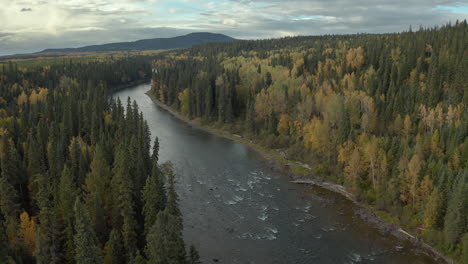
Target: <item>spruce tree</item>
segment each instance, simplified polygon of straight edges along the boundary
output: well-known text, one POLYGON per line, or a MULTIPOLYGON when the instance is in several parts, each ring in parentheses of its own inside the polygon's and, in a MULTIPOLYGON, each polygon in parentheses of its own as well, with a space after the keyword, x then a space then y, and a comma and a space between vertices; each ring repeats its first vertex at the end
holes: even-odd
POLYGON ((466 170, 458 175, 458 180, 455 182, 454 189, 449 200, 447 207, 447 213, 445 217, 444 229, 446 236, 446 240, 449 244, 454 245, 459 242, 462 234, 467 231, 468 227, 467 225, 468 219, 468 195, 467 197, 468 189, 468 170, 466 170))
POLYGON ((145 218, 145 228, 146 232, 153 226, 156 221, 157 216, 160 211, 164 210, 166 203, 166 192, 163 180, 157 164, 155 162, 153 165, 152 175, 146 179, 146 183, 142 191, 142 201, 144 202, 142 212, 145 218))
POLYGON ((167 256, 168 254, 169 263, 184 263, 186 256, 185 245, 183 239, 182 232, 183 228, 182 215, 180 210, 178 206, 178 196, 175 190, 175 175, 172 163, 168 162, 168 163, 163 164, 163 172, 168 181, 168 189, 167 202, 166 207, 164 211, 166 218, 165 242, 166 252, 167 256))
POLYGON ((38 221, 39 219, 39 226, 36 239, 38 245, 36 245, 36 257, 37 263, 60 263, 59 246, 59 238, 60 230, 58 221, 56 205, 54 204, 53 197, 54 193, 52 184, 48 181, 48 177, 43 174, 38 174, 38 193, 36 196, 36 200, 39 210, 38 221))
POLYGON ((16 245, 18 242, 18 226, 19 208, 18 199, 16 191, 7 180, 4 176, 0 176, 0 211, 3 217, 4 221, 4 226, 7 237, 10 245, 16 245))
POLYGON ((147 262, 147 260, 143 257, 145 256, 142 256, 139 250, 138 250, 134 258, 131 263, 132 264, 146 264, 147 262))
POLYGON ((151 158, 152 160, 153 168, 154 166, 154 164, 158 164, 159 160, 159 147, 160 149, 159 141, 158 137, 156 137, 154 142, 152 154, 151 158))
POLYGON ((75 217, 75 226, 76 232, 74 238, 74 242, 76 246, 75 255, 75 262, 78 264, 102 264, 102 259, 100 255, 99 249, 96 244, 97 240, 94 231, 92 227, 92 223, 87 212, 84 208, 82 203, 77 196, 74 207, 75 217))
POLYGON ((123 246, 123 240, 120 231, 116 229, 113 229, 110 234, 110 235, 109 239, 105 245, 104 250, 104 264, 121 264, 125 263, 125 253, 124 255, 125 250, 123 246))
POLYGON ((3 222, 4 221, 0 220, 0 263, 7 263, 11 262, 8 260, 10 259, 9 254, 9 247, 8 240, 4 231, 3 222))
POLYGON ((73 208, 77 196, 79 192, 74 182, 73 181, 73 177, 69 168, 65 166, 62 171, 60 180, 58 196, 58 204, 57 208, 58 210, 59 220, 63 228, 62 233, 62 238, 64 245, 63 253, 65 260, 70 261, 74 258, 74 248, 75 248, 73 236, 74 234, 74 226, 75 216, 73 208))
POLYGON ((130 178, 130 173, 128 163, 130 160, 127 155, 125 148, 121 145, 117 150, 113 169, 114 175, 111 183, 115 204, 122 220, 122 225, 121 227, 124 244, 126 251, 128 260, 132 260, 136 252, 137 232, 137 223, 135 217, 134 204, 132 192, 133 188, 132 182, 130 178))
POLYGON ((146 236, 146 245, 145 249, 146 255, 148 259, 148 263, 155 264, 163 264, 167 263, 169 257, 167 247, 166 238, 168 230, 167 229, 167 213, 164 211, 160 211, 157 216, 156 222, 154 224, 149 230, 146 236))
POLYGON ((87 174, 85 182, 85 189, 86 193, 85 195, 86 207, 87 207, 94 225, 97 235, 101 242, 104 242, 108 234, 106 220, 107 216, 105 213, 109 211, 112 201, 111 193, 107 191, 110 187, 110 183, 112 175, 110 166, 108 165, 103 148, 99 145, 97 145, 93 159, 91 163, 91 172, 87 174))

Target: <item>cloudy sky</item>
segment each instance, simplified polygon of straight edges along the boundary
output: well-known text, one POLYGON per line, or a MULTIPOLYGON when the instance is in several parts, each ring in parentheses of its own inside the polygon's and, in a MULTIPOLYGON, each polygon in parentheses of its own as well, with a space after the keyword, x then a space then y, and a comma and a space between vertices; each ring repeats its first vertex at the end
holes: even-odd
POLYGON ((238 38, 246 39, 267 38, 295 35, 309 35, 369 32, 393 32, 407 30, 411 24, 415 29, 421 25, 426 26, 440 25, 468 18, 468 0, 457 1, 443 0, 271 0, 84 0, 0 0, 0 55, 40 51, 47 48, 76 47, 86 45, 160 37, 170 37, 192 32, 204 31, 222 33, 238 38))

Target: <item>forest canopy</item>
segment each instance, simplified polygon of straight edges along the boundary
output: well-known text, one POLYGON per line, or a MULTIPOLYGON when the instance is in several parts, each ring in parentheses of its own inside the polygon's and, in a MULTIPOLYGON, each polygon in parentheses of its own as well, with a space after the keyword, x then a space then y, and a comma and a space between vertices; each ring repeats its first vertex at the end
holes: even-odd
POLYGON ((362 202, 371 206, 382 215, 397 222, 446 254, 458 259, 468 259, 468 167, 468 117, 467 113, 468 93, 468 26, 466 21, 444 26, 392 34, 367 34, 314 36, 200 45, 187 50, 173 51, 159 55, 153 62, 152 87, 151 93, 154 98, 191 118, 200 119, 203 123, 242 135, 264 146, 283 152, 288 159, 298 160, 312 165, 314 174, 344 185, 362 202))
POLYGON ((23 63, 21 67, 14 63, 2 64, 0 75, 0 263, 198 263, 198 254, 193 247, 189 258, 182 236, 182 216, 178 206, 178 197, 174 187, 176 175, 170 162, 162 164, 158 161, 159 141, 152 142, 148 126, 135 102, 123 102, 110 96, 113 90, 148 81, 151 75, 150 56, 123 56, 96 60, 67 59, 62 62, 39 66, 33 61, 23 63))

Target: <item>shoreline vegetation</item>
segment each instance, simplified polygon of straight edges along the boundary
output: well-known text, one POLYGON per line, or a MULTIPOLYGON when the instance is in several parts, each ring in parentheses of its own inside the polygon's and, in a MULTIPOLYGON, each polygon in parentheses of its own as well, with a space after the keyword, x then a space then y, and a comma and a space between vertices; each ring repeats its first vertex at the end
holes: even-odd
POLYGON ((295 174, 307 173, 310 168, 313 174, 329 181, 341 184, 362 203, 371 206, 382 219, 398 224, 456 262, 468 264, 468 154, 467 75, 463 72, 468 66, 468 24, 467 20, 441 26, 388 34, 367 34, 297 37, 205 45, 161 54, 152 63, 152 93, 157 99, 188 117, 200 120, 201 124, 243 135, 274 151, 266 151, 289 166, 295 174), (284 158, 300 161, 313 167, 289 161, 284 158))
POLYGON ((24 67, 12 62, 0 67, 0 263, 74 263, 78 264, 129 263, 141 264, 152 263, 199 263, 199 255, 194 246, 188 247, 183 238, 183 225, 174 184, 176 175, 170 162, 159 163, 159 140, 152 141, 148 125, 136 103, 108 97, 114 91, 148 81, 151 73, 150 62, 152 57, 132 56, 123 58, 108 58, 102 61, 64 60, 57 64, 41 64, 45 61, 32 61, 24 67))
POLYGON ((344 186, 336 183, 330 182, 312 174, 312 168, 307 164, 297 161, 288 159, 279 151, 267 148, 259 143, 238 134, 234 134, 230 132, 216 127, 212 125, 203 124, 200 120, 188 118, 169 106, 159 101, 151 93, 151 89, 146 93, 156 105, 168 112, 173 116, 182 121, 195 128, 217 136, 229 139, 244 145, 258 153, 264 160, 268 162, 268 168, 277 171, 290 178, 290 182, 298 184, 305 184, 322 188, 342 196, 349 200, 360 208, 355 213, 365 222, 370 223, 376 227, 382 235, 391 235, 400 240, 408 242, 417 247, 423 249, 423 253, 440 262, 449 263, 453 263, 453 260, 443 255, 435 249, 421 240, 416 236, 411 234, 404 230, 396 223, 392 223, 383 219, 375 209, 358 201, 352 193, 348 192, 344 186))

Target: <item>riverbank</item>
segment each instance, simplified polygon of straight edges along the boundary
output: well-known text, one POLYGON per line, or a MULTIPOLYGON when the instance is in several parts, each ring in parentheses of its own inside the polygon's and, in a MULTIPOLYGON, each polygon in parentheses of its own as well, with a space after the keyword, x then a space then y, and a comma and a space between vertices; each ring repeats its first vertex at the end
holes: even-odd
POLYGON ((189 119, 170 107, 156 100, 149 94, 148 94, 154 103, 171 114, 175 117, 198 129, 226 138, 230 139, 248 146, 253 150, 260 154, 265 160, 269 169, 276 170, 289 177, 290 181, 299 184, 310 184, 339 194, 350 200, 359 207, 354 211, 360 218, 378 228, 384 236, 393 236, 402 241, 402 245, 413 245, 419 248, 418 253, 427 255, 434 259, 440 263, 449 263, 450 261, 442 256, 433 248, 407 233, 396 225, 383 221, 372 209, 358 202, 351 193, 347 192, 344 186, 330 182, 325 181, 320 178, 312 176, 310 167, 305 164, 295 161, 286 159, 284 155, 280 152, 266 148, 255 142, 239 135, 233 134, 213 126, 203 124, 198 120, 189 119))
POLYGON ((115 86, 111 86, 113 87, 111 88, 112 92, 116 92, 121 90, 136 86, 142 84, 147 83, 151 80, 148 78, 143 78, 145 79, 140 79, 135 81, 124 84, 119 85, 115 86))

